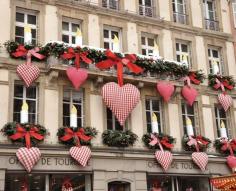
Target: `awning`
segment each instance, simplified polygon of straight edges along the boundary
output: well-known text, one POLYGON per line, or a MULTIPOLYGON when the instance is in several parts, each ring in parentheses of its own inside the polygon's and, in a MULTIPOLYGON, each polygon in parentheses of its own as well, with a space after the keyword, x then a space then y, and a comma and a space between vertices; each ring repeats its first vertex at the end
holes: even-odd
POLYGON ((231 174, 233 175, 225 176, 215 177, 211 178, 211 182, 214 187, 214 188, 218 189, 222 191, 236 191, 236 174, 231 174))

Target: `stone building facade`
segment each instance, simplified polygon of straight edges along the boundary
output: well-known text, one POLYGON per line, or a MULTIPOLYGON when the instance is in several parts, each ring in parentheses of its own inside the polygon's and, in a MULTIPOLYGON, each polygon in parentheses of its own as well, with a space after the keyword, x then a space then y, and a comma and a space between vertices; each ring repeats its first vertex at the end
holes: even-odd
MULTIPOLYGON (((230 174, 230 169, 226 166, 225 158, 215 151, 213 145, 208 149, 209 163, 205 172, 201 172, 193 163, 190 154, 184 151, 181 140, 185 132, 183 116, 190 116, 194 119, 193 125, 197 134, 203 135, 214 141, 218 136, 219 121, 224 120, 228 130, 228 137, 236 137, 236 96, 235 91, 230 92, 235 104, 226 113, 216 107, 217 101, 217 93, 209 88, 206 81, 198 87, 199 94, 192 108, 186 105, 179 93, 183 83, 175 82, 177 92, 168 104, 163 102, 155 90, 157 78, 135 78, 131 76, 125 76, 125 82, 129 82, 139 87, 141 94, 141 100, 128 119, 126 126, 140 137, 134 146, 123 149, 103 146, 101 134, 106 128, 116 128, 115 122, 109 127, 108 112, 101 96, 101 87, 106 82, 116 80, 115 75, 104 72, 89 70, 89 78, 83 86, 81 91, 75 93, 65 74, 66 66, 58 64, 52 66, 53 60, 38 63, 41 73, 34 86, 30 89, 25 88, 16 73, 16 66, 24 61, 11 59, 5 48, 1 45, 0 54, 0 128, 10 121, 17 120, 19 115, 15 104, 17 99, 29 99, 35 107, 32 113, 32 121, 44 125, 51 135, 39 146, 42 153, 41 159, 34 169, 31 174, 27 174, 16 159, 15 154, 17 147, 1 134, 0 139, 0 190, 19 190, 19 180, 26 178, 32 182, 30 190, 51 190, 51 183, 61 181, 64 176, 71 176, 82 185, 82 190, 91 191, 112 191, 112 185, 116 190, 135 191, 149 191, 153 183, 161 184, 163 190, 182 191, 193 185, 194 190, 203 191, 213 190, 210 185, 209 178, 217 175, 230 174), (99 132, 97 137, 93 140, 92 157, 87 167, 83 168, 74 164, 72 160, 68 155, 68 149, 58 143, 58 139, 56 134, 59 127, 63 126, 63 108, 66 98, 73 102, 73 96, 81 97, 81 125, 95 127, 99 132), (161 131, 176 138, 176 143, 173 150, 174 156, 174 162, 165 174, 155 160, 152 152, 143 145, 141 138, 147 132, 148 114, 147 104, 160 114, 161 131), (156 103, 158 107, 153 108, 156 103)), ((212 73, 211 59, 215 59, 219 65, 221 74, 236 77, 236 69, 234 45, 235 37, 235 29, 232 25, 232 1, 220 0, 95 0, 0 0, 0 45, 9 40, 20 41, 25 38, 21 28, 30 23, 34 32, 31 38, 42 45, 52 41, 61 41, 73 43, 74 27, 79 27, 83 35, 83 43, 92 47, 111 48, 112 35, 116 34, 120 40, 121 51, 147 55, 153 52, 154 42, 158 45, 161 56, 169 60, 183 61, 181 55, 187 55, 189 67, 193 70, 201 69, 206 74, 212 73)), ((115 120, 112 115, 111 120, 115 120)))

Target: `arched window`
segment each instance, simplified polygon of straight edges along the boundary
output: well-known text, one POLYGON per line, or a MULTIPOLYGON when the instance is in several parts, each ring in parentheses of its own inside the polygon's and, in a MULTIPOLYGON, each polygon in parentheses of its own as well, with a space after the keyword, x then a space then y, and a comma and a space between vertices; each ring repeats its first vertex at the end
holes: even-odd
POLYGON ((108 183, 108 191, 128 191, 132 190, 130 188, 130 183, 123 181, 115 181, 108 183))

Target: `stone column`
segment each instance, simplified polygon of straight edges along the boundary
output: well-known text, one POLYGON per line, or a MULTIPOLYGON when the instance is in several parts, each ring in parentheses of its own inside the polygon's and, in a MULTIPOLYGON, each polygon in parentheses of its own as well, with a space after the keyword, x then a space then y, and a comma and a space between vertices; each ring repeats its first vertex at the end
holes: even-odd
POLYGON ((127 35, 129 38, 127 40, 128 51, 129 53, 133 53, 138 54, 138 41, 137 26, 135 23, 127 23, 127 35))
MULTIPOLYGON (((202 28, 203 26, 202 9, 202 5, 200 1, 202 0, 195 0, 193 1, 188 1, 190 2, 191 12, 190 14, 193 14, 191 15, 192 17, 192 24, 195 28, 196 27, 202 28)), ((190 16, 189 19, 191 18, 190 16)))
POLYGON ((145 172, 135 172, 135 191, 146 191, 147 189, 147 176, 145 172))
POLYGON ((221 21, 223 29, 223 32, 228 33, 232 33, 231 28, 230 13, 229 6, 230 8, 229 3, 230 2, 223 0, 221 0, 219 1, 221 6, 220 9, 221 13, 220 14, 218 13, 220 17, 221 15, 221 21))
POLYGON ((226 42, 227 63, 224 63, 228 65, 228 67, 229 75, 234 76, 232 77, 236 78, 236 66, 235 57, 233 43, 231 42, 226 42))
POLYGON ((0 191, 4 191, 5 185, 5 170, 0 170, 0 191))
POLYGON ((91 175, 85 175, 85 190, 87 191, 91 191, 91 184, 92 186, 91 181, 91 175))
POLYGON ((103 172, 98 171, 94 171, 94 175, 93 190, 96 191, 106 191, 106 186, 107 188, 106 184, 106 180, 105 173, 103 172))
POLYGON ((91 46, 97 47, 101 47, 100 42, 100 30, 99 21, 99 17, 96 15, 89 14, 88 17, 88 45, 91 46))
POLYGON ((173 47, 172 38, 171 31, 169 30, 163 29, 162 32, 161 36, 162 44, 161 42, 162 46, 161 48, 163 49, 163 56, 164 58, 169 60, 173 60, 173 47))
POLYGON ((138 1, 134 0, 127 0, 129 1, 125 0, 124 1, 124 10, 128 12, 135 13, 139 12, 138 11, 137 5, 136 2, 138 1))
POLYGON ((158 1, 159 6, 159 10, 160 16, 161 17, 165 20, 167 21, 171 21, 170 8, 171 7, 170 4, 170 0, 163 0, 165 1, 159 0, 161 1, 158 1))

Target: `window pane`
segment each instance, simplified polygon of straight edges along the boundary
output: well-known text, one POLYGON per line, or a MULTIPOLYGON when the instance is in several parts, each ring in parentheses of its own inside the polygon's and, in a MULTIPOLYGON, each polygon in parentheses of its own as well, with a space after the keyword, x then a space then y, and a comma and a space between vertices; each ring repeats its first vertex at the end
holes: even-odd
POLYGON ((181 44, 182 52, 188 52, 188 46, 185 44, 181 44))
POLYGON ((159 111, 159 101, 157 100, 152 100, 152 109, 155 111, 159 111))
POLYGON ((116 35, 119 39, 119 33, 116 31, 111 31, 111 36, 113 40, 115 36, 116 35))
POLYGON ((36 113, 36 101, 28 100, 27 100, 26 101, 29 107, 29 111, 28 109, 29 113, 36 113))
POLYGON ((142 49, 142 55, 146 55, 146 49, 142 49))
POLYGON ((36 29, 32 29, 31 28, 32 38, 36 38, 36 29))
POLYGON ((81 105, 75 105, 75 106, 77 110, 77 116, 80 117, 82 116, 82 109, 81 105))
POLYGON ((35 99, 36 97, 36 87, 33 87, 31 86, 27 88, 26 91, 26 97, 29 98, 35 99))
POLYGON ((187 105, 187 113, 190 114, 194 115, 194 106, 191 106, 187 105))
POLYGON ((218 58, 219 58, 218 51, 217 50, 213 50, 212 53, 213 53, 213 57, 218 58))
POLYGON ((181 56, 179 55, 176 56, 178 62, 181 62, 181 56))
POLYGON ((150 46, 154 47, 154 39, 148 38, 148 46, 150 46))
POLYGON ((179 45, 181 44, 177 43, 176 44, 176 51, 179 51, 179 45))
POLYGON ((14 97, 19 97, 23 98, 23 86, 21 85, 15 85, 14 88, 14 97))
POLYGON ((63 126, 70 126, 70 117, 63 117, 63 126))
POLYGON ((20 36, 24 37, 24 28, 22 27, 16 26, 15 31, 16 36, 20 36))
POLYGON ((29 114, 29 123, 33 123, 33 125, 36 121, 36 120, 35 116, 36 118, 35 114, 29 114))
POLYGON ((112 119, 107 119, 107 129, 112 130, 113 129, 112 125, 113 127, 112 123, 112 119))
POLYGON ((70 104, 64 103, 63 104, 63 116, 70 116, 70 104))
POLYGON ((184 9, 183 5, 179 4, 177 5, 178 13, 184 13, 184 9))
POLYGON ((220 118, 226 118, 226 113, 223 108, 221 109, 219 109, 220 118))
POLYGON ((65 31, 69 31, 69 23, 67 22, 62 22, 62 29, 65 31))
POLYGON ((62 41, 66 43, 69 43, 69 36, 67 35, 62 35, 62 41))
POLYGON ((84 93, 80 92, 73 91, 73 103, 81 103, 83 98, 83 94, 84 93))
POLYGON ((211 54, 211 49, 208 49, 208 55, 210 58, 211 54))
POLYGON ((36 25, 36 16, 34 15, 27 15, 28 19, 28 24, 36 25))
POLYGON ((117 120, 115 122, 115 130, 122 131, 123 131, 123 127, 121 126, 117 120))
POLYGON ((147 123, 151 123, 151 115, 149 111, 146 111, 146 117, 147 123))
POLYGON ((152 4, 151 1, 153 0, 145 0, 145 4, 146 6, 150 6, 151 8, 152 4))
POLYGON ((109 31, 108 30, 104 30, 104 38, 109 38, 109 31))
POLYGON ((81 118, 77 118, 77 125, 78 127, 82 127, 82 119, 81 118))
POLYGON ((20 112, 21 110, 22 105, 23 101, 18 99, 14 99, 14 102, 13 106, 14 110, 12 111, 16 112, 20 112))
POLYGON ((24 38, 20 37, 15 37, 15 41, 20 44, 24 44, 24 38))
POLYGON ((64 90, 63 95, 63 101, 70 102, 70 90, 64 90))
POLYGON ((141 41, 142 45, 145 45, 145 37, 141 37, 141 41))
POLYGON ((73 24, 72 22, 72 32, 77 32, 77 28, 80 28, 79 24, 73 24))
POLYGON ((24 14, 22 13, 16 12, 16 20, 17 22, 21 22, 24 23, 24 14))
POLYGON ((75 41, 75 36, 72 36, 72 44, 73 44, 77 43, 75 41))
POLYGON ((20 112, 16 113, 14 113, 13 116, 13 121, 20 123, 20 112))
POLYGON ((104 48, 106 49, 110 49, 109 43, 108 42, 104 42, 104 48))

